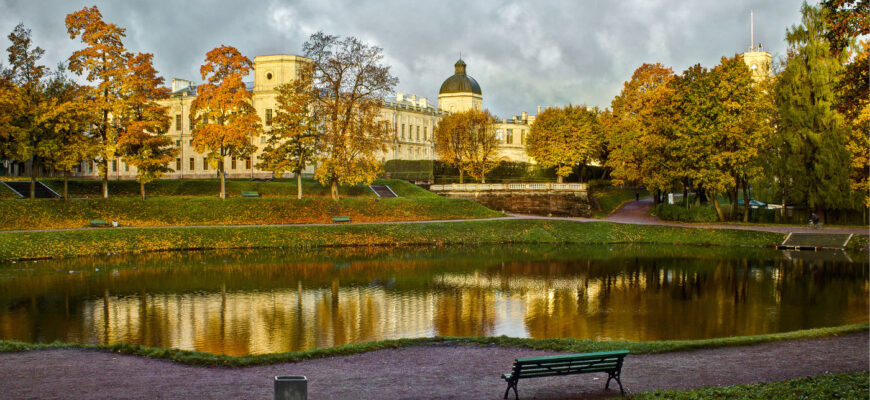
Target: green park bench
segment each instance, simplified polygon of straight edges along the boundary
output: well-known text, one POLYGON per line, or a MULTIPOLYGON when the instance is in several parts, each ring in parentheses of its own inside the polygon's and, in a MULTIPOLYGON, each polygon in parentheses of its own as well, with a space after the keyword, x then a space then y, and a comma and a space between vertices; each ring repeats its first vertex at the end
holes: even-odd
POLYGON ((92 226, 96 227, 99 226, 108 226, 108 222, 105 220, 98 219, 94 219, 89 221, 89 225, 92 226))
POLYGON ((350 217, 346 216, 335 216, 331 218, 334 223, 343 222, 350 222, 350 217))
POLYGON ((260 197, 260 196, 259 192, 253 191, 241 191, 241 196, 244 197, 260 197))
POLYGON ((503 374, 502 377, 508 385, 503 398, 507 399, 509 392, 513 387, 516 399, 518 399, 517 384, 520 379, 601 372, 605 372, 609 375, 604 389, 608 390, 611 379, 615 379, 620 388, 620 392, 624 395, 624 391, 620 379, 621 369, 625 356, 629 354, 628 350, 613 351, 552 356, 519 358, 515 359, 512 372, 503 374))

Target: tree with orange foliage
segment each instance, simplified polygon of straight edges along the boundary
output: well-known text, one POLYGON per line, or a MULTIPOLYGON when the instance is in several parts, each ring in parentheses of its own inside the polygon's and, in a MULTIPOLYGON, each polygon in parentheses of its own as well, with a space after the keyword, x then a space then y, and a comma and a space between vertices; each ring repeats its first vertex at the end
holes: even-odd
POLYGON ((159 178, 166 172, 173 171, 168 165, 179 151, 171 145, 171 140, 165 134, 169 127, 170 121, 166 108, 156 101, 168 98, 170 92, 163 85, 163 78, 158 76, 152 64, 152 54, 139 54, 128 56, 127 74, 124 81, 125 107, 118 117, 120 128, 118 144, 120 154, 128 164, 137 168, 137 179, 140 184, 140 193, 143 200, 145 199, 145 184, 159 178))
MULTIPOLYGON (((670 82, 675 78, 672 69, 658 64, 644 64, 635 71, 630 81, 625 82, 623 90, 611 103, 612 120, 607 125, 606 139, 610 150, 607 165, 611 169, 614 183, 619 185, 626 184, 641 185, 652 191, 663 191, 669 189, 674 182, 673 169, 667 159, 668 130, 672 124, 672 115, 668 110, 673 92, 670 82)), ((660 200, 656 195, 656 203, 660 200)))
POLYGON ((123 89, 128 55, 121 40, 125 35, 125 29, 104 21, 97 6, 84 8, 66 16, 66 27, 71 39, 80 37, 86 47, 73 53, 69 59, 69 69, 80 75, 87 72, 86 79, 97 84, 88 94, 80 99, 79 107, 92 107, 96 116, 93 125, 92 133, 100 145, 97 159, 98 171, 102 179, 102 187, 103 197, 108 197, 108 163, 116 159, 118 146, 119 130, 112 117, 122 112, 124 106, 123 89))
POLYGON ((220 198, 226 198, 225 177, 225 157, 240 158, 250 156, 255 149, 250 140, 255 136, 259 136, 261 129, 260 119, 252 104, 252 95, 241 79, 248 74, 252 67, 252 62, 235 48, 230 46, 221 46, 206 53, 205 63, 200 70, 202 78, 208 82, 197 87, 197 98, 193 101, 191 112, 193 119, 193 144, 196 151, 207 154, 210 164, 217 168, 221 183, 220 198))
POLYGON ((392 129, 379 118, 385 96, 392 91, 398 80, 390 74, 389 67, 380 63, 383 57, 382 49, 368 45, 353 37, 341 38, 319 32, 312 35, 303 46, 305 56, 312 59, 314 68, 313 81, 317 96, 315 110, 321 122, 320 144, 318 150, 318 166, 314 177, 324 184, 330 184, 332 198, 337 201, 339 197, 338 187, 342 184, 354 185, 373 181, 381 170, 381 164, 377 156, 386 152, 386 142, 392 129))

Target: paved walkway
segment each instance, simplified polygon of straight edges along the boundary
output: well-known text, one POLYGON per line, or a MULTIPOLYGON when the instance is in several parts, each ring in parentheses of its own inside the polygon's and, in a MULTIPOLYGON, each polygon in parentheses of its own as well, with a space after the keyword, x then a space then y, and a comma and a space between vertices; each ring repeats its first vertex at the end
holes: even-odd
MULTIPOLYGON (((272 378, 277 375, 305 375, 309 380, 308 392, 311 399, 501 399, 506 386, 499 375, 509 371, 514 358, 559 353, 514 348, 457 346, 453 345, 389 349, 354 355, 246 368, 211 368, 193 367, 166 361, 87 350, 50 350, 0 354, 0 399, 49 398, 103 399, 114 398, 137 399, 186 398, 209 399, 243 398, 248 399, 271 399, 273 394, 272 378)), ((664 388, 680 389, 776 381, 832 373, 868 370, 868 333, 864 332, 836 337, 769 343, 757 345, 649 355, 628 355, 621 375, 624 386, 633 393, 664 388)), ((539 399, 596 398, 618 396, 619 390, 603 391, 606 374, 587 374, 576 376, 554 377, 519 381, 518 390, 522 399, 539 399)))

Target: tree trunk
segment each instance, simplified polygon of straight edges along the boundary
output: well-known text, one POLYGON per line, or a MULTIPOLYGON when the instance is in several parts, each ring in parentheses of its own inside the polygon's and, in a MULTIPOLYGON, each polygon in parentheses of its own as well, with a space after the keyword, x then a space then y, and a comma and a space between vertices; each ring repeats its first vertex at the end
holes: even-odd
POLYGON ((331 195, 333 200, 335 201, 339 201, 339 188, 337 179, 335 177, 331 178, 331 195))
POLYGON ((746 179, 742 179, 743 194, 744 204, 744 209, 743 222, 749 222, 750 210, 750 199, 748 193, 748 183, 746 179))
POLYGON ((102 160, 101 163, 102 163, 104 167, 103 166, 104 173, 102 177, 102 191, 104 199, 109 197, 108 190, 108 176, 109 172, 108 165, 108 161, 106 160, 102 160))
POLYGON ((146 199, 145 190, 145 185, 144 181, 140 180, 140 192, 142 200, 144 200, 146 199))
POLYGON ((733 190, 728 191, 731 203, 730 218, 736 220, 738 205, 738 194, 740 186, 740 179, 735 176, 735 184, 733 190))
POLYGON ((459 171, 459 183, 462 184, 464 183, 464 175, 463 170, 460 166, 459 171))
POLYGON ((563 183, 563 177, 561 175, 557 175, 557 183, 563 183))
POLYGON ((35 192, 36 174, 36 170, 35 165, 36 167, 35 157, 31 159, 30 178, 30 182, 29 195, 30 199, 35 199, 35 192))
POLYGON ((64 171, 64 176, 63 195, 63 199, 66 200, 68 199, 68 171, 64 171))
POLYGON ((301 171, 297 171, 297 176, 296 174, 297 180, 297 197, 298 199, 302 199, 302 184, 301 171))
POLYGON ((722 210, 718 201, 718 197, 717 197, 715 192, 711 192, 711 196, 713 200, 713 203, 715 208, 720 222, 724 222, 725 220, 725 216, 722 210))
POLYGON ((660 203, 659 198, 660 200, 660 191, 658 190, 656 190, 653 197, 654 202, 653 205, 654 206, 658 205, 660 203))
POLYGON ((226 196, 225 183, 224 166, 222 161, 218 163, 219 170, 219 174, 221 186, 220 191, 220 198, 225 200, 226 196))

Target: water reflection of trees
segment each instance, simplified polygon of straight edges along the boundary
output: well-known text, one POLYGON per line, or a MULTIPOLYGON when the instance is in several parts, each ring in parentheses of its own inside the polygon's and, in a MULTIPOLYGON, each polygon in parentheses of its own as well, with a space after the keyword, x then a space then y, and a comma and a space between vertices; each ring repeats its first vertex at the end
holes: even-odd
POLYGON ((129 265, 113 264, 77 269, 70 263, 3 273, 16 279, 0 279, 0 336, 29 341, 128 342, 230 354, 281 352, 400 337, 432 336, 481 336, 524 333, 532 337, 614 338, 644 340, 715 337, 780 331, 867 321, 868 291, 866 261, 848 262, 838 258, 817 258, 795 255, 756 257, 655 257, 627 252, 608 258, 598 252, 587 258, 543 250, 509 249, 500 254, 486 252, 463 258, 453 253, 441 259, 429 249, 375 256, 365 254, 337 255, 306 262, 281 262, 273 256, 257 256, 254 264, 226 259, 220 253, 204 259, 188 258, 178 265, 163 257, 129 265), (525 261, 510 261, 512 255, 525 261))

